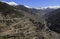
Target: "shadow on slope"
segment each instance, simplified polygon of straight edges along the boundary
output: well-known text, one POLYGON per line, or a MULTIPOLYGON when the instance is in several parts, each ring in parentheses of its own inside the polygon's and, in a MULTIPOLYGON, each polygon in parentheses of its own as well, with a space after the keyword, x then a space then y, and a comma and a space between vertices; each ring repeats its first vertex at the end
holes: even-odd
POLYGON ((46 16, 45 20, 47 21, 49 29, 55 32, 60 33, 60 9, 56 9, 58 10, 53 11, 48 14, 46 14, 46 16))

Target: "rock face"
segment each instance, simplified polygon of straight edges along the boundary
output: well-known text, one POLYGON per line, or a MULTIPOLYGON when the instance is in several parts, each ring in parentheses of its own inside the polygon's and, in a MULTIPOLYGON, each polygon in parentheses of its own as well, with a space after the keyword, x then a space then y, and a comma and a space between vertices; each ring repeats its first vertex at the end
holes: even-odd
MULTIPOLYGON (((59 34, 52 31, 48 28, 45 21, 43 23, 41 20, 38 15, 29 13, 26 11, 19 9, 21 10, 14 8, 16 7, 14 7, 2 2, 0 2, 0 39, 60 39, 59 36, 59 34)), ((25 9, 27 9, 26 7, 25 9)))

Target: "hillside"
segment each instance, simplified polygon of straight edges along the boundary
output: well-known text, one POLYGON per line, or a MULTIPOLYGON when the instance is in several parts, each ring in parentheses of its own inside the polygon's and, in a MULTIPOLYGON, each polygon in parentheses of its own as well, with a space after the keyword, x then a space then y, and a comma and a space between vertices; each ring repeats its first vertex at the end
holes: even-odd
POLYGON ((60 33, 60 9, 56 9, 58 10, 55 10, 51 12, 48 14, 46 14, 46 18, 45 18, 47 22, 51 24, 51 26, 49 26, 50 29, 58 33, 60 33))
MULTIPOLYGON (((34 16, 32 16, 31 14, 22 10, 18 10, 15 7, 13 7, 5 3, 2 2, 0 2, 0 38, 2 38, 3 37, 4 39, 8 39, 11 38, 12 39, 16 37, 16 39, 20 38, 20 39, 23 39, 24 38, 26 39, 30 38, 30 39, 33 38, 35 36, 36 29, 38 28, 32 22, 35 19, 36 20, 37 17, 34 18, 34 16), (29 35, 27 36, 27 35, 29 35), (34 33, 34 34, 33 33, 34 33), (32 35, 33 34, 33 35, 32 35), (31 37, 32 36, 32 37, 31 37), (5 38, 4 37, 5 37, 5 38)), ((36 23, 37 26, 37 23, 40 23, 38 22, 36 23)))
POLYGON ((27 8, 16 9, 16 7, 14 7, 2 2, 0 2, 0 39, 59 39, 58 33, 56 33, 50 30, 46 25, 46 23, 41 19, 43 18, 40 18, 37 14, 33 14, 29 12, 27 12, 27 8), (23 9, 23 10, 22 11, 22 9, 23 9), (25 10, 26 10, 26 11, 25 12, 25 10))

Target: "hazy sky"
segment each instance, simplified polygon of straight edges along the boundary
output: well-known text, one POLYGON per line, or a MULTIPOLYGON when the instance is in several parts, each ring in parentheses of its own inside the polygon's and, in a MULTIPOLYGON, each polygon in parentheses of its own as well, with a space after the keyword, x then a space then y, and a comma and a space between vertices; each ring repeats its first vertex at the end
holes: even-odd
POLYGON ((52 6, 60 6, 60 0, 3 0, 9 2, 13 1, 19 4, 21 4, 33 7, 41 7, 52 6))

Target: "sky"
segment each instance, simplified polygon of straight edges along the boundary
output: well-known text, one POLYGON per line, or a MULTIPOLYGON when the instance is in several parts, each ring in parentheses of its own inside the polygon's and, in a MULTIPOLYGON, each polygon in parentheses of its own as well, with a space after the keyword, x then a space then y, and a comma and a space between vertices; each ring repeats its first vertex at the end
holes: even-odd
POLYGON ((27 6, 36 7, 41 7, 52 6, 60 6, 60 0, 2 0, 8 2, 12 2, 12 1, 18 4, 27 5, 27 6))

